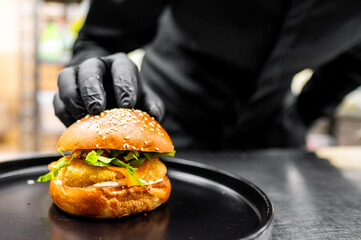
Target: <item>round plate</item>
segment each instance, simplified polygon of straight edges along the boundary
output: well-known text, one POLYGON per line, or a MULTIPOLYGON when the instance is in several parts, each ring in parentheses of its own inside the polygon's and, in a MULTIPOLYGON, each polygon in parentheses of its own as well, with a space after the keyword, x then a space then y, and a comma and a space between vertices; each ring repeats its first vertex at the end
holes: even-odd
POLYGON ((49 183, 36 183, 37 177, 47 172, 47 164, 58 159, 58 156, 51 155, 17 160, 0 163, 0 239, 126 239, 157 239, 161 240, 174 239, 270 239, 272 230, 274 211, 270 199, 255 185, 231 173, 196 162, 174 158, 162 158, 168 169, 168 175, 172 184, 172 191, 169 201, 157 209, 152 211, 116 219, 100 220, 73 216, 65 213, 53 204, 49 194, 49 183))

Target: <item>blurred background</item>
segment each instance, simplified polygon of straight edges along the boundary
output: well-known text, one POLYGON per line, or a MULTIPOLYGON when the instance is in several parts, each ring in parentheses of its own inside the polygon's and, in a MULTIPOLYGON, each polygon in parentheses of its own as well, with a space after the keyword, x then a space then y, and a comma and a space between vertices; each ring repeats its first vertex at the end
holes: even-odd
POLYGON ((64 1, 22 0, 0 0, 0 29, 2 29, 0 41, 0 112, 1 116, 0 125, 0 149, 1 153, 44 151, 54 151, 57 138, 65 128, 59 120, 55 117, 52 102, 53 96, 57 88, 57 76, 60 70, 66 65, 70 58, 72 46, 85 17, 89 5, 89 1, 70 0, 64 1))
MULTIPOLYGON (((37 0, 0 0, 0 27, 1 31, 0 47, 0 153, 5 154, 40 151, 45 152, 54 152, 57 140, 65 128, 59 120, 55 117, 52 102, 53 96, 57 88, 57 75, 65 66, 71 57, 71 49, 84 20, 90 0, 59 0, 55 1, 37 0)), ((336 115, 332 118, 319 119, 314 125, 307 136, 307 148, 314 150, 322 146, 341 145, 361 145, 361 87, 345 97, 336 115)), ((312 69, 306 69, 294 77, 292 85, 292 92, 297 95, 312 74, 312 69)), ((131 58, 139 65, 143 53, 139 50, 131 53, 131 58)))

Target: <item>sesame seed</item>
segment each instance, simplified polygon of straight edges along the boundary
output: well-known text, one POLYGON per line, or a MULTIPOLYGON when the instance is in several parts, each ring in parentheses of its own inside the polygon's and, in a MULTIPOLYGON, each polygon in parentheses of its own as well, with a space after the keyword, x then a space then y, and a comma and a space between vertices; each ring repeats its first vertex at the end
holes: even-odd
POLYGON ((129 136, 125 136, 124 139, 127 140, 131 138, 129 136))
POLYGON ((133 148, 131 149, 136 150, 136 147, 134 146, 131 147, 133 148))
POLYGON ((149 130, 153 132, 155 130, 153 128, 149 128, 151 129, 149 130))
POLYGON ((96 144, 96 148, 100 147, 98 146, 100 145, 96 144))
POLYGON ((106 137, 107 136, 103 136, 103 141, 106 137))
POLYGON ((143 131, 145 130, 141 127, 140 126, 141 131, 143 131))
POLYGON ((80 120, 77 120, 77 122, 80 122, 80 120))
POLYGON ((157 151, 159 151, 159 148, 157 147, 154 149, 157 151))

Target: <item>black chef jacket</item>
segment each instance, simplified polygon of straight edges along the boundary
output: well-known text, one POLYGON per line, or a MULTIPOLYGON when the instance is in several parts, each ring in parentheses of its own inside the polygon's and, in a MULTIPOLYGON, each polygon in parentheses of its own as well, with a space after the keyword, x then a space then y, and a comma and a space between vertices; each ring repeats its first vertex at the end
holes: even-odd
POLYGON ((344 95, 361 84, 361 56, 358 46, 361 42, 361 1, 357 0, 344 1, 336 0, 323 1, 319 0, 255 0, 251 1, 221 0, 93 0, 87 17, 74 48, 72 64, 76 64, 89 57, 106 55, 116 52, 128 52, 138 48, 145 48, 145 55, 141 70, 141 80, 147 82, 165 102, 166 116, 163 124, 173 139, 176 148, 210 148, 296 147, 304 143, 305 128, 317 118, 327 113, 331 114, 344 95), (316 70, 314 75, 297 99, 290 95, 290 84, 294 74, 306 68, 316 70))

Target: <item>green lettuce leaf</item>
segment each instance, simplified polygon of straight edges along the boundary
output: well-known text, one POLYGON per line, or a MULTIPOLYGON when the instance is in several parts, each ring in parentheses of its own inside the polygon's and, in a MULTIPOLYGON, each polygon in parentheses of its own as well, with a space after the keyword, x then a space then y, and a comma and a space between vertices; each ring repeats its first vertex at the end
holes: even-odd
POLYGON ((88 154, 84 160, 83 158, 84 162, 85 162, 90 165, 95 165, 98 161, 98 156, 95 151, 93 151, 89 153, 88 154))
POLYGON ((101 156, 98 156, 98 160, 106 164, 112 163, 110 162, 115 158, 109 158, 101 156))

